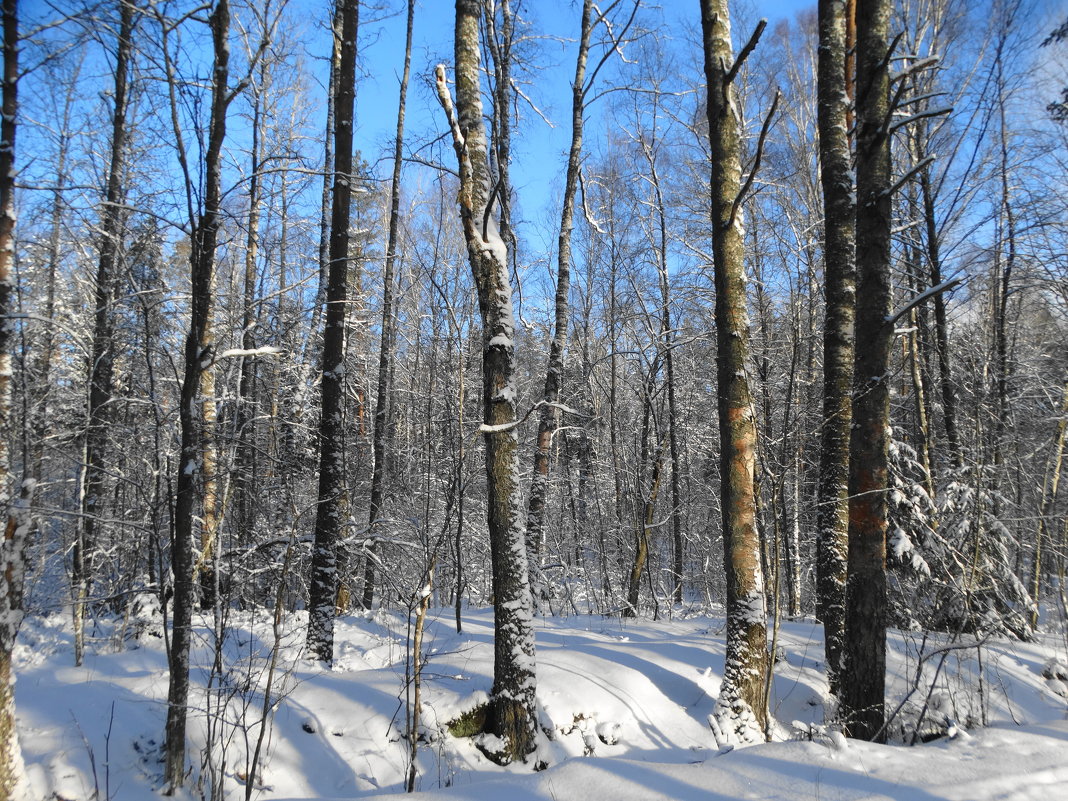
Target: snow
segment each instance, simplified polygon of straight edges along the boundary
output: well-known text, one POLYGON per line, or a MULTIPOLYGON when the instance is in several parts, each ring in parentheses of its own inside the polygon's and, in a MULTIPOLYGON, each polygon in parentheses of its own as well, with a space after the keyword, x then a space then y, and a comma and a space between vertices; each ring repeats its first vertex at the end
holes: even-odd
MULTIPOLYGON (((531 764, 493 765, 470 740, 451 737, 444 725, 486 702, 492 682, 492 610, 466 610, 463 635, 455 634, 451 609, 431 610, 427 619, 416 798, 437 801, 582 799, 703 800, 880 799, 970 801, 1053 799, 1068 782, 1068 657, 1062 635, 1049 633, 1030 643, 994 639, 968 647, 937 654, 950 641, 931 634, 891 632, 888 641, 888 709, 902 708, 891 727, 895 746, 848 740, 825 721, 832 711, 822 667, 822 628, 811 621, 781 621, 771 707, 784 741, 719 750, 707 721, 715 709, 724 664, 723 617, 690 612, 657 622, 585 616, 536 618, 539 724, 552 733, 538 748, 549 769, 535 774, 531 764), (944 734, 932 743, 906 747, 921 708, 926 711, 920 734, 944 734)), ((26 618, 15 654, 19 732, 34 798, 140 800, 161 797, 160 747, 166 710, 167 672, 158 603, 148 593, 137 598, 128 617, 94 621, 83 667, 73 668, 70 615, 26 618)), ((286 615, 270 699, 273 718, 253 798, 267 800, 383 798, 403 790, 409 750, 405 724, 405 616, 380 610, 337 618, 335 636, 337 657, 332 669, 301 659, 306 613, 286 615)), ((196 780, 210 786, 202 758, 206 744, 204 709, 225 707, 227 722, 215 728, 227 743, 223 787, 226 800, 244 799, 249 754, 258 736, 273 638, 271 612, 228 612, 230 631, 223 645, 223 672, 206 695, 212 656, 211 616, 195 618, 189 751, 193 775, 182 799, 200 798, 196 780)))
POLYGON ((244 357, 249 358, 260 356, 267 356, 280 355, 282 352, 280 348, 272 346, 262 346, 257 348, 249 349, 233 348, 225 350, 218 355, 217 360, 228 358, 244 357))

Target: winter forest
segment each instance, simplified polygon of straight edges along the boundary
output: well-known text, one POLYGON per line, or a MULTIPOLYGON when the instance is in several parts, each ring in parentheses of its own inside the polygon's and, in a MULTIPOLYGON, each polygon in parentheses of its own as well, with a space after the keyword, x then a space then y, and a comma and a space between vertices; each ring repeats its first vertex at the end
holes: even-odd
POLYGON ((0 626, 0 800, 352 798, 409 791, 434 799, 1049 799, 1068 783, 1068 493, 1061 487, 1068 414, 1068 15, 1046 0, 341 0, 4 0, 0 142, 0 626))

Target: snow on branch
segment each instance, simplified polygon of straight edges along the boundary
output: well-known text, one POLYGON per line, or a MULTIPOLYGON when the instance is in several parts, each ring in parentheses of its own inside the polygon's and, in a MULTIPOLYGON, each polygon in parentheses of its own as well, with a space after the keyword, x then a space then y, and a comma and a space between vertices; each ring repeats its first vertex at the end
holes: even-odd
POLYGON ((458 153, 462 151, 465 146, 465 138, 460 127, 446 77, 446 68, 444 64, 438 64, 435 68, 435 85, 440 104, 445 112, 453 139, 454 145, 458 153))
POLYGON ((896 83, 909 76, 930 68, 939 64, 941 60, 940 56, 933 55, 928 57, 917 59, 911 64, 897 72, 893 73, 890 77, 891 82, 896 83))
POLYGON ((580 417, 590 418, 592 416, 559 402, 541 400, 531 406, 522 417, 511 422, 493 425, 483 423, 478 428, 479 433, 487 434, 504 433, 514 429, 526 421, 535 410, 545 406, 558 409, 564 413, 580 417))
POLYGON ((916 295, 904 305, 887 318, 887 324, 893 325, 917 306, 925 302, 936 295, 943 293, 953 288, 962 283, 962 278, 953 278, 947 280, 916 295))
POLYGON ((935 157, 932 153, 914 165, 889 188, 883 194, 890 197, 897 193, 910 179, 935 161, 935 157))
POLYGON ((950 114, 953 110, 953 106, 945 106, 936 108, 928 109, 915 113, 897 121, 889 127, 889 133, 892 133, 905 126, 922 119, 946 115, 950 114))
POLYGON ((238 348, 228 349, 218 354, 215 360, 216 362, 222 359, 243 357, 248 358, 253 358, 263 356, 275 356, 283 353, 280 348, 273 346, 262 346, 257 348, 247 349, 238 348))
POLYGON ((602 223, 594 217, 588 206, 584 175, 581 168, 578 173, 578 178, 580 193, 582 211, 587 222, 594 231, 602 235, 607 235, 607 231, 603 228, 602 223))

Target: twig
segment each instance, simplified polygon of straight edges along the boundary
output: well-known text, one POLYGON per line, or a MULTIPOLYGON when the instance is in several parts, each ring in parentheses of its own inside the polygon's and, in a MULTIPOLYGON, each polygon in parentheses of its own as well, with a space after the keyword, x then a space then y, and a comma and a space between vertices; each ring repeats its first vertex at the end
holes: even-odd
POLYGON ((754 31, 749 40, 740 52, 723 80, 723 86, 725 87, 730 85, 736 77, 744 62, 755 48, 763 32, 767 25, 767 19, 761 19, 758 23, 754 31))
POLYGON ((732 204, 730 216, 726 228, 733 226, 741 204, 751 188, 761 163, 764 148, 772 119, 778 106, 782 93, 777 89, 772 104, 763 122, 758 141, 757 148, 753 164, 744 184, 732 204))
POLYGON ((881 194, 886 197, 891 197, 895 194, 915 175, 920 172, 935 161, 934 155, 929 155, 914 165, 889 188, 881 194))

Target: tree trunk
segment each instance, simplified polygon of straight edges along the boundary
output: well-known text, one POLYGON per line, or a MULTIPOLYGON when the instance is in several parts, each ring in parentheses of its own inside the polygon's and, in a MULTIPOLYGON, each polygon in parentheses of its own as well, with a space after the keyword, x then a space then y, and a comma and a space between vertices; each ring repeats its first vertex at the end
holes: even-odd
POLYGON ((658 241, 656 246, 658 282, 660 294, 660 334, 666 382, 668 419, 667 423, 668 449, 671 466, 671 494, 672 570, 673 577, 672 596, 675 603, 681 604, 683 600, 682 585, 684 549, 681 491, 681 458, 678 440, 678 415, 675 378, 675 334, 672 322, 670 299, 670 285, 667 261, 668 237, 665 203, 654 153, 648 143, 643 141, 643 149, 650 174, 650 182, 654 193, 653 204, 657 218, 658 241))
POLYGON ((123 248, 123 226, 126 215, 123 207, 124 191, 123 180, 126 138, 127 80, 134 18, 132 4, 119 1, 120 21, 114 76, 114 104, 109 171, 102 220, 95 290, 94 328, 91 352, 87 425, 80 522, 74 549, 72 571, 75 664, 81 666, 84 646, 84 614, 93 573, 93 561, 108 468, 105 463, 113 386, 115 297, 120 255, 123 248))
POLYGON ((495 642, 494 673, 487 730, 503 740, 503 751, 493 756, 503 760, 525 759, 535 748, 537 733, 535 655, 524 534, 521 518, 516 430, 515 331, 508 266, 508 247, 498 232, 492 212, 493 196, 479 82, 479 40, 480 0, 456 0, 455 51, 456 108, 452 104, 442 64, 436 71, 437 93, 448 118, 459 165, 460 181, 460 216, 482 317, 484 434, 486 450, 488 524, 491 552, 495 642))
MULTIPOLYGON (((659 438, 652 459, 652 469, 647 492, 635 520, 635 553, 627 583, 628 591, 626 605, 623 612, 623 617, 634 618, 638 615, 640 594, 640 583, 650 551, 650 533, 654 525, 656 505, 661 484, 664 463, 663 454, 663 440, 659 438)), ((638 486, 642 484, 640 472, 644 472, 647 450, 643 444, 643 455, 639 469, 638 486)), ((648 428, 650 415, 647 408, 645 424, 648 428)), ((643 443, 649 438, 647 429, 643 434, 643 443)))
POLYGON ((853 419, 850 442, 848 579, 846 605, 844 664, 841 680, 842 713, 848 734, 867 740, 884 740, 885 631, 887 618, 886 555, 889 424, 889 362, 893 336, 890 257, 891 223, 890 120, 888 31, 891 3, 887 0, 859 0, 857 8, 858 95, 856 259, 858 279, 855 341, 865 344, 855 355, 853 419))
MULTIPOLYGON (((933 297, 935 324, 935 348, 938 361, 944 424, 952 466, 958 470, 964 465, 958 431, 956 392, 952 376, 945 298, 945 293, 938 293, 933 297)), ((929 167, 925 167, 920 174, 920 185, 923 203, 926 239, 926 246, 930 275, 930 287, 939 286, 943 281, 941 266, 940 239, 936 222, 935 199, 929 167)), ((925 139, 921 139, 916 153, 917 161, 927 157, 925 139)))
MULTIPOLYGON (((581 165, 584 125, 586 82, 586 68, 593 23, 593 0, 583 0, 578 51, 572 89, 572 134, 566 170, 557 249, 557 276, 555 296, 555 313, 553 337, 550 344, 537 432, 533 469, 528 500, 527 523, 527 544, 531 568, 537 584, 542 582, 540 568, 541 544, 544 534, 544 514, 547 495, 551 437, 559 416, 556 405, 560 398, 560 383, 564 367, 563 358, 568 334, 570 310, 569 300, 572 257, 571 246, 575 202, 581 165)), ((535 592, 542 592, 541 588, 534 586, 535 592)))
POLYGON ((2 7, 3 47, 2 117, 0 121, 0 317, 4 320, 0 327, 0 433, 0 519, 6 522, 4 537, 0 543, 0 798, 21 799, 27 791, 16 725, 12 656, 22 617, 22 598, 26 540, 29 528, 28 501, 33 489, 32 479, 23 483, 21 500, 11 498, 11 466, 6 435, 10 428, 12 388, 11 383, 13 360, 11 351, 13 327, 8 316, 12 308, 15 211, 15 144, 16 130, 19 44, 17 0, 4 0, 2 7))
POLYGON ((854 347, 855 285, 854 250, 855 205, 847 124, 849 103, 846 90, 847 24, 847 0, 819 0, 818 118, 824 209, 825 265, 824 390, 817 516, 817 616, 824 625, 826 665, 831 692, 837 694, 842 663, 847 563, 849 448, 854 347))
POLYGON ((1056 502, 1061 473, 1066 435, 1068 431, 1068 381, 1063 387, 1060 415, 1054 440, 1053 454, 1050 460, 1043 486, 1040 504, 1030 584, 1030 591, 1032 602, 1029 618, 1031 630, 1038 630, 1042 571, 1044 554, 1043 547, 1050 540, 1047 519, 1053 506, 1056 502))
POLYGON ((205 186, 203 210, 194 227, 190 257, 191 292, 190 325, 185 344, 184 372, 180 395, 179 415, 181 431, 181 447, 174 512, 174 540, 171 551, 171 564, 174 580, 172 625, 173 631, 169 660, 168 710, 165 734, 165 779, 168 794, 173 794, 185 779, 185 737, 189 684, 189 657, 194 590, 193 565, 195 512, 201 474, 199 461, 204 452, 198 411, 201 407, 203 375, 213 360, 214 341, 210 326, 215 259, 220 219, 221 193, 221 152, 226 133, 226 115, 229 102, 229 35, 230 13, 228 0, 218 0, 209 20, 214 49, 211 118, 204 161, 205 186))
MULTIPOLYGON (((334 181, 336 120, 341 49, 341 15, 336 9, 331 23, 332 49, 329 71, 324 139, 323 176, 319 222, 318 263, 319 268, 315 301, 311 321, 311 331, 318 331, 320 325, 327 293, 328 275, 330 260, 331 226, 331 211, 334 181)), ((305 361, 311 363, 315 351, 316 336, 308 336, 305 352, 305 361)))
MULTIPOLYGON (((245 355, 241 359, 234 427, 236 440, 233 479, 233 525, 238 545, 248 547, 252 541, 256 519, 255 489, 257 485, 256 470, 256 407, 255 388, 257 367, 255 357, 245 355)), ((261 174, 263 168, 262 142, 265 115, 263 94, 269 78, 266 62, 260 64, 258 83, 253 86, 249 100, 251 106, 248 199, 249 208, 245 246, 242 294, 243 298, 241 348, 250 352, 256 348, 256 330, 258 319, 256 291, 260 237, 261 174)), ((280 269, 279 286, 285 288, 284 263, 280 269)), ((205 561, 211 556, 206 547, 202 556, 205 561)))
POLYGON ((341 49, 335 99, 334 165, 325 322, 323 341, 321 399, 322 409, 319 427, 320 457, 317 510, 311 571, 309 579, 309 625, 306 644, 309 654, 327 664, 332 663, 334 622, 338 589, 337 544, 347 506, 345 492, 343 402, 344 344, 351 212, 356 48, 359 17, 359 0, 339 0, 335 13, 335 30, 341 30, 335 45, 341 49))
MULTIPOLYGON (((77 80, 81 71, 80 66, 73 73, 65 99, 57 149, 57 158, 51 207, 45 300, 42 316, 48 320, 53 320, 56 306, 56 283, 62 265, 61 239, 64 222, 64 204, 70 178, 68 170, 73 134, 71 130, 73 109, 80 100, 77 80)), ((52 370, 57 354, 55 328, 51 325, 44 325, 41 332, 42 344, 37 348, 34 378, 38 385, 31 452, 32 476, 41 481, 44 467, 45 440, 53 425, 51 399, 54 392, 52 370)))
POLYGON ((761 738, 766 724, 765 685, 768 662, 764 578, 761 563, 755 487, 756 430, 748 378, 750 336, 747 309, 742 229, 739 217, 741 201, 741 127, 730 65, 734 64, 727 0, 700 0, 711 158, 711 212, 716 300, 718 414, 720 435, 721 507, 727 587, 727 626, 726 663, 716 712, 722 729, 744 741, 761 738))
MULTIPOLYGON (((383 510, 385 495, 386 456, 389 418, 389 397, 392 391, 391 382, 395 332, 393 300, 400 221, 400 184, 403 162, 403 148, 407 90, 409 83, 415 2, 408 0, 404 65, 400 87, 390 199, 387 248, 383 276, 382 320, 376 400, 373 424, 373 459, 369 511, 369 534, 372 539, 372 550, 376 539, 380 534, 378 526, 383 510)), ((361 604, 366 610, 372 606, 375 584, 375 560, 372 552, 366 560, 364 584, 361 604)))

